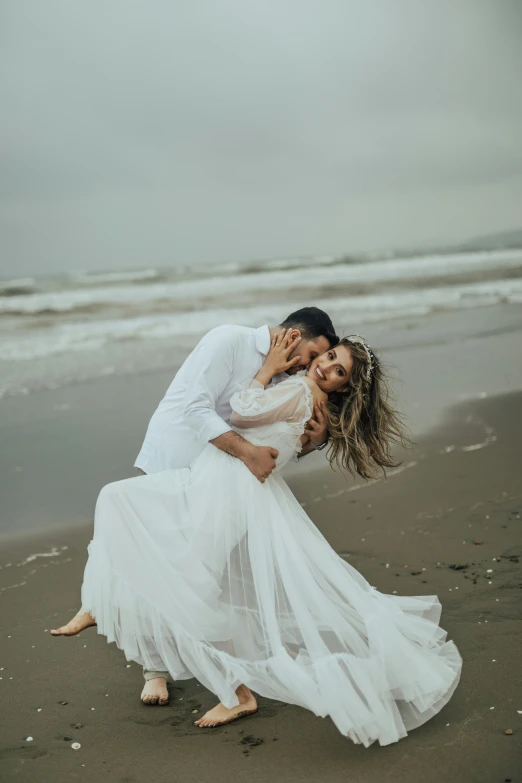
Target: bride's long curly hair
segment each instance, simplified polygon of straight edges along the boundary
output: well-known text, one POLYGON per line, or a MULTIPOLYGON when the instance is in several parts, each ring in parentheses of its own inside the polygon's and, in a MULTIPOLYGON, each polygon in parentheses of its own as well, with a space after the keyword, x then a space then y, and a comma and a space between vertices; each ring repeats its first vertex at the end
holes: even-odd
POLYGON ((332 467, 336 466, 367 479, 376 478, 379 472, 386 473, 386 468, 396 467, 401 464, 391 457, 392 444, 409 445, 410 441, 401 413, 394 408, 389 385, 378 358, 371 348, 369 354, 364 345, 347 337, 340 340, 338 344, 349 347, 354 362, 347 391, 331 393, 327 403, 329 415, 329 445, 327 456, 332 467))

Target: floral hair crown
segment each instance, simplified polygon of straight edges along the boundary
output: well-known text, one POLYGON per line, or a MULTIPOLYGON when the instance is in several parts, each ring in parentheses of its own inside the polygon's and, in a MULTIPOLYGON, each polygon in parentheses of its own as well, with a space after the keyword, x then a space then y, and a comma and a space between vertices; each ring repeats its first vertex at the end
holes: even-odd
POLYGON ((361 345, 364 349, 366 353, 368 361, 368 365, 366 371, 365 379, 369 385, 371 383, 371 379, 375 364, 375 358, 372 350, 361 335, 355 335, 350 335, 347 337, 345 339, 352 343, 361 345))

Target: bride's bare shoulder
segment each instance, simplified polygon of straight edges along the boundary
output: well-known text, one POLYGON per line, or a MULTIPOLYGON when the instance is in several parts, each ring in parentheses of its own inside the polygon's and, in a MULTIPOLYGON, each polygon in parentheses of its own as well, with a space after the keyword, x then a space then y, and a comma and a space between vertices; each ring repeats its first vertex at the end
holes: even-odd
POLYGON ((302 375, 304 376, 300 376, 304 382, 308 385, 312 393, 314 400, 314 404, 324 401, 328 398, 326 393, 322 391, 312 378, 306 375, 302 375))

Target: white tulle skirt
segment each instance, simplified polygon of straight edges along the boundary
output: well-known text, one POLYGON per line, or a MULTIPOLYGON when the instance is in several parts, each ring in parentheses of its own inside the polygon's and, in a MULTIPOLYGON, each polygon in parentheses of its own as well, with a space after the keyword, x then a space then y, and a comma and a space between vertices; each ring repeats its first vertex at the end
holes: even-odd
POLYGON ((174 680, 196 677, 228 707, 239 704, 234 690, 242 683, 263 696, 304 707, 319 716, 330 716, 341 733, 366 746, 377 740, 382 745, 395 742, 442 710, 458 684, 462 662, 457 649, 438 625, 442 608, 436 596, 399 597, 381 594, 331 548, 276 472, 262 485, 240 461, 209 445, 189 469, 168 471, 109 484, 99 495, 82 592, 82 607, 96 618, 98 631, 121 648, 127 657, 152 670, 168 670, 174 680))

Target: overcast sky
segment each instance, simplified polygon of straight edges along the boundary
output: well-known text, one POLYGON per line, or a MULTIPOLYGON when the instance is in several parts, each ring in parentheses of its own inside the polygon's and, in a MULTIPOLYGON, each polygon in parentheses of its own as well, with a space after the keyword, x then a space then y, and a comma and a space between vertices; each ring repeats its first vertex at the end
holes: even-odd
POLYGON ((499 230, 522 227, 522 2, 496 0, 109 0, 3 0, 0 81, 4 167, 1 179, 1 274, 18 275, 52 271, 199 263, 382 248, 459 239, 499 230))

